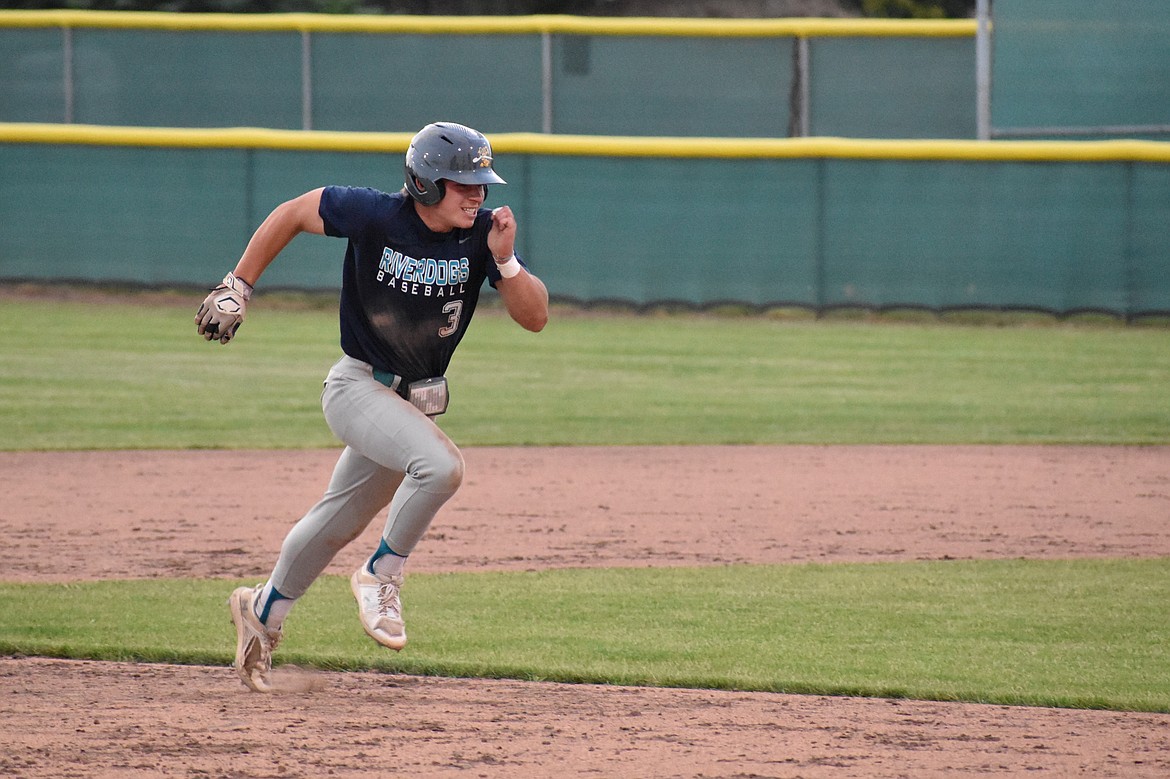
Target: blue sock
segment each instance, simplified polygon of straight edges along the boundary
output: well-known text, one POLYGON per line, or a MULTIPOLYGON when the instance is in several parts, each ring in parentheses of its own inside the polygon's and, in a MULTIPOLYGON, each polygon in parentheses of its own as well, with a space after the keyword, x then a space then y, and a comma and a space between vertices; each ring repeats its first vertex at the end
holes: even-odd
MULTIPOLYGON (((289 597, 282 594, 268 583, 263 589, 260 596, 254 604, 254 610, 261 623, 267 624, 270 617, 274 603, 283 600, 291 600, 289 597)), ((285 609, 280 609, 286 613, 285 609)))
POLYGON ((396 574, 401 572, 406 556, 398 553, 391 549, 385 539, 381 539, 379 547, 367 563, 366 572, 376 575, 396 574), (392 558, 378 566, 378 562, 388 556, 392 558))

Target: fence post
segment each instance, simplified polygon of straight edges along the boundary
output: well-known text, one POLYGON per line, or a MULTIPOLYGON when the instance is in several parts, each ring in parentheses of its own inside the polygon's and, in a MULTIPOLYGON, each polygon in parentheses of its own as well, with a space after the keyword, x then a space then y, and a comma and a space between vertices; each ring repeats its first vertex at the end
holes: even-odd
POLYGON ((302 115, 302 129, 306 131, 312 130, 313 87, 312 82, 312 51, 311 34, 308 29, 302 29, 301 36, 302 115))
POLYGON ((75 103, 74 62, 73 29, 67 25, 62 28, 63 50, 63 69, 64 123, 69 124, 74 122, 75 103))
POLYGON ((977 140, 991 140, 991 113, 990 109, 991 95, 990 0, 977 0, 976 65, 976 100, 977 140))
POLYGON ((541 33, 541 63, 542 85, 542 132, 548 134, 553 133, 553 74, 552 51, 552 34, 546 30, 541 33))
POLYGON ((810 98, 809 79, 809 43, 807 37, 801 36, 794 39, 793 60, 793 77, 790 95, 790 110, 789 137, 806 137, 810 134, 809 103, 810 98))

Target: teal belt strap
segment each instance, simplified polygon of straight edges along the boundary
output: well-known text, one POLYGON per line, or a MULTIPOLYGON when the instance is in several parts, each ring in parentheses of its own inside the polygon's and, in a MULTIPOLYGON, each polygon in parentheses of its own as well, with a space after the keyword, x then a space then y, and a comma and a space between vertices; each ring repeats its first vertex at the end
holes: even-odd
POLYGON ((403 386, 401 377, 390 372, 373 369, 371 374, 375 380, 391 389, 404 397, 407 387, 403 386))

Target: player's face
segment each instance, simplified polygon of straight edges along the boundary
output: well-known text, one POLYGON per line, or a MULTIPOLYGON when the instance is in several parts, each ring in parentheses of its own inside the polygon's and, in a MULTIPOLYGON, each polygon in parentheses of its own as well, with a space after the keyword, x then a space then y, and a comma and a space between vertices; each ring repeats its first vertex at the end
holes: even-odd
POLYGON ((445 196, 433 209, 432 213, 436 223, 444 227, 438 232, 443 232, 458 228, 471 228, 474 224, 477 212, 484 202, 484 186, 477 184, 465 184, 449 181, 445 181, 445 196))

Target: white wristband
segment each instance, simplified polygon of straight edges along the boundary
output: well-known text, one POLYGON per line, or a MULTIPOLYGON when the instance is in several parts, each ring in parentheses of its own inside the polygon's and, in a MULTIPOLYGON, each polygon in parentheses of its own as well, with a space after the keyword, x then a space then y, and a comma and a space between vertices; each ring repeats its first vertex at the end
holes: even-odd
POLYGON ((519 274, 522 268, 514 252, 503 262, 496 261, 497 268, 500 273, 502 278, 512 278, 519 274))
POLYGON ((242 296, 245 302, 249 301, 253 291, 253 287, 245 281, 234 275, 234 272, 229 272, 222 281, 223 285, 236 292, 242 296))

